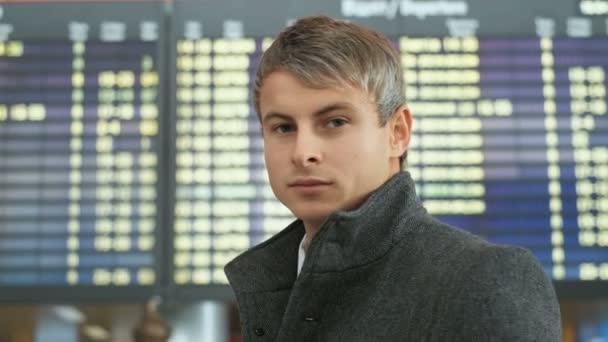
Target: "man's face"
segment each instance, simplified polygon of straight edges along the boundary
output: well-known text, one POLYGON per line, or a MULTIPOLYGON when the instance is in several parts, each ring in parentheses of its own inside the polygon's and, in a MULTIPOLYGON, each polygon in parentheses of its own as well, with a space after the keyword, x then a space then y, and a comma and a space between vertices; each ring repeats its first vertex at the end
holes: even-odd
POLYGON ((364 201, 370 193, 387 181, 398 169, 398 155, 390 146, 390 123, 380 128, 376 106, 365 92, 352 87, 317 89, 309 88, 287 71, 275 71, 266 78, 260 91, 260 110, 263 134, 265 159, 271 186, 276 197, 293 212, 295 216, 306 222, 321 224, 326 217, 334 211, 354 209, 364 201))

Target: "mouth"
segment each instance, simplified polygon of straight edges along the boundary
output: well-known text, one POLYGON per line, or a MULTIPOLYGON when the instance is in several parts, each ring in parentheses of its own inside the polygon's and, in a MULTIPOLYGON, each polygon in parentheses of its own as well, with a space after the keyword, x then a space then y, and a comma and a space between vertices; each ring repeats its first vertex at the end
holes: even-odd
POLYGON ((326 179, 314 178, 299 178, 288 184, 289 188, 290 188, 301 194, 309 195, 316 194, 325 190, 334 183, 326 179))
POLYGON ((288 184, 289 187, 314 187, 331 185, 332 183, 331 181, 323 179, 317 178, 299 178, 288 184))

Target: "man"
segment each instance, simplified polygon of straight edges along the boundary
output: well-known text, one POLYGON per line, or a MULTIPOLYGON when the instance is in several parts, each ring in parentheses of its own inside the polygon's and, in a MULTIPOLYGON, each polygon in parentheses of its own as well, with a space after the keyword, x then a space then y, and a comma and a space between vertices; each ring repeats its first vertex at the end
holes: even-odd
POLYGON ((254 101, 262 127, 265 158, 271 186, 277 198, 291 210, 298 219, 272 238, 240 255, 228 264, 225 270, 238 301, 244 341, 559 341, 561 332, 559 307, 551 283, 532 254, 521 248, 494 245, 464 231, 439 222, 428 215, 416 197, 413 181, 407 172, 401 172, 411 134, 412 118, 404 97, 404 85, 399 55, 386 38, 361 26, 324 17, 309 17, 298 21, 279 35, 260 61, 254 91, 254 101))

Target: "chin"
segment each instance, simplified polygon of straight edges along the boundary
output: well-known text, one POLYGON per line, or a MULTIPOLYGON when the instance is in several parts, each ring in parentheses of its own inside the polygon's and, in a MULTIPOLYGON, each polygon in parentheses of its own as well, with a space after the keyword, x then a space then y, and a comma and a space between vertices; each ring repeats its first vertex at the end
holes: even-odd
POLYGON ((329 215, 337 210, 337 208, 331 208, 325 207, 323 208, 294 208, 292 211, 296 217, 304 221, 309 222, 318 222, 320 223, 326 219, 329 215))

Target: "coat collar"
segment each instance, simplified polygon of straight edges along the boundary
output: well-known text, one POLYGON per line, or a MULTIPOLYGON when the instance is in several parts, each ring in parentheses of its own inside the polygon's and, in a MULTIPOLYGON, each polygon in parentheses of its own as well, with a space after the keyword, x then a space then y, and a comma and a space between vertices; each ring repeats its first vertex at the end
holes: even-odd
MULTIPOLYGON (((400 172, 394 176, 372 193, 360 207, 351 211, 337 211, 329 216, 311 242, 301 273, 314 273, 337 272, 367 264, 381 257, 390 250, 395 241, 400 239, 409 229, 404 223, 417 213, 424 210, 416 196, 414 183, 408 172, 400 172)), ((238 256, 224 268, 234 292, 259 292, 284 290, 292 287, 296 279, 298 246, 304 234, 304 228, 301 220, 296 220, 282 231, 270 239, 238 256)))

